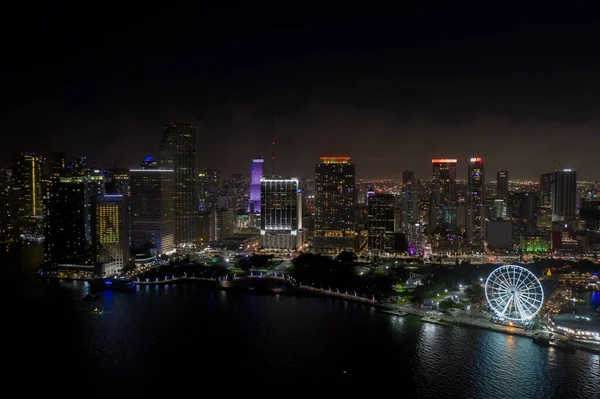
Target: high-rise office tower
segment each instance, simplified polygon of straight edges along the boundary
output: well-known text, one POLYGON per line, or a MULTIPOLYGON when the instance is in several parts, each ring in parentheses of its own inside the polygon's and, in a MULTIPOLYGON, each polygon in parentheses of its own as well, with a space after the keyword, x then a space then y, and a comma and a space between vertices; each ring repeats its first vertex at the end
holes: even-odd
POLYGON ((197 126, 184 123, 172 123, 164 129, 164 135, 161 143, 159 164, 161 169, 174 170, 174 185, 173 189, 175 213, 175 245, 181 247, 194 246, 195 226, 197 215, 196 179, 196 144, 197 126))
POLYGON ((169 254, 175 250, 174 237, 175 231, 173 186, 174 174, 173 170, 153 169, 146 170, 138 169, 130 171, 130 225, 131 247, 136 248, 150 247, 160 254, 169 254))
POLYGON ((526 237, 532 236, 537 233, 538 201, 538 193, 518 192, 511 193, 508 208, 510 209, 509 216, 513 226, 513 231, 512 235, 514 245, 518 246, 521 245, 521 237, 528 236, 526 237))
POLYGON ((422 250, 422 230, 420 202, 421 190, 420 184, 413 179, 411 182, 409 179, 402 189, 402 217, 401 232, 406 236, 408 247, 408 251, 410 255, 420 254, 422 250))
POLYGON ((56 152, 52 155, 51 162, 51 175, 55 177, 63 175, 67 166, 66 161, 65 154, 61 152, 56 152))
POLYGON ((97 274, 102 275, 110 275, 118 273, 128 264, 129 258, 129 222, 128 217, 129 213, 128 200, 128 195, 115 194, 115 195, 94 196, 92 199, 92 214, 91 219, 92 241, 92 259, 96 267, 97 274))
POLYGON ((485 211, 485 173, 482 158, 471 158, 468 168, 468 172, 466 214, 466 226, 467 240, 471 246, 481 247, 483 245, 484 235, 485 211))
POLYGON ((365 203, 368 207, 370 198, 375 196, 376 194, 376 192, 374 188, 373 187, 369 187, 366 192, 366 199, 365 203))
POLYGON ((231 190, 235 190, 235 194, 236 200, 235 209, 239 211, 246 211, 249 203, 249 180, 239 173, 234 173, 236 174, 231 175, 229 179, 225 180, 223 186, 224 190, 231 192, 231 190))
POLYGON ((91 258, 90 248, 91 236, 91 219, 90 215, 91 195, 88 178, 81 176, 73 176, 69 177, 56 177, 52 179, 52 186, 50 190, 50 195, 47 201, 44 225, 45 247, 45 260, 47 264, 90 264, 91 258))
POLYGON ((541 173, 540 176, 539 202, 539 206, 544 207, 551 207, 552 199, 552 183, 553 173, 541 173))
POLYGON ((72 161, 68 167, 68 174, 71 176, 77 176, 84 177, 90 174, 90 169, 87 162, 87 157, 83 156, 75 156, 72 161))
POLYGON ((575 170, 568 169, 554 170, 552 181, 551 197, 552 217, 552 222, 570 222, 576 219, 576 209, 577 189, 576 185, 577 177, 575 170))
POLYGON ((11 200, 13 192, 11 188, 11 185, 5 169, 0 169, 0 244, 6 244, 12 242, 16 237, 16 233, 11 210, 11 200))
POLYGON ((432 168, 433 170, 430 205, 429 226, 430 233, 434 232, 441 233, 454 233, 456 228, 456 173, 457 159, 432 159, 432 168))
POLYGON ((580 212, 581 219, 582 219, 585 232, 585 244, 584 249, 588 251, 592 251, 596 252, 600 251, 600 200, 592 200, 588 199, 582 201, 580 212))
POLYGON ((261 229, 260 244, 262 248, 273 249, 296 249, 302 245, 302 223, 301 194, 298 189, 298 179, 294 178, 276 178, 278 177, 266 178, 261 178, 261 229))
POLYGON ((355 226, 354 208, 356 201, 355 164, 350 163, 350 157, 343 156, 335 157, 320 157, 321 162, 316 165, 315 182, 315 228, 314 247, 340 249, 354 247, 355 238, 354 234, 355 226))
POLYGON ((111 195, 129 195, 129 170, 124 168, 113 168, 105 170, 105 193, 111 195))
POLYGON ((22 153, 13 157, 12 176, 12 183, 13 189, 19 191, 19 218, 41 217, 43 213, 43 191, 41 186, 42 176, 42 168, 43 158, 40 157, 33 153, 22 153))
POLYGON ((501 199, 508 200, 509 194, 509 183, 508 185, 509 175, 508 170, 498 170, 497 173, 497 193, 496 198, 501 199))
POLYGON ((375 254, 387 253, 391 253, 395 251, 394 233, 395 219, 395 199, 393 195, 389 194, 377 194, 369 198, 368 211, 368 247, 371 252, 375 254))
POLYGON ((88 184, 87 186, 90 196, 99 195, 103 195, 107 192, 105 191, 106 187, 106 182, 105 175, 101 174, 99 170, 94 170, 87 174, 82 176, 86 178, 88 184))
POLYGON ((248 213, 257 213, 261 212, 261 179, 263 178, 264 168, 264 158, 255 158, 252 162, 251 178, 249 190, 249 194, 248 213))
POLYGON ((504 199, 494 199, 492 211, 492 215, 489 219, 498 220, 506 220, 508 217, 508 201, 504 199))
POLYGON ((415 176, 414 171, 410 170, 404 170, 402 174, 402 181, 403 185, 412 182, 414 182, 415 178, 415 176))
POLYGON ((144 158, 144 159, 140 164, 140 169, 145 169, 143 170, 152 169, 158 169, 159 167, 158 163, 155 158, 148 156, 144 158))
POLYGON ((218 170, 209 168, 205 168, 198 174, 198 190, 199 204, 198 209, 202 212, 206 211, 209 212, 217 206, 218 197, 220 193, 221 182, 220 181, 220 175, 218 170))
POLYGON ((33 153, 28 153, 25 152, 13 157, 12 168, 12 188, 15 192, 14 198, 18 198, 17 219, 18 230, 21 235, 32 236, 41 236, 43 226, 42 221, 44 210, 44 202, 43 204, 44 193, 42 181, 43 158, 33 153))
POLYGON ((233 208, 221 207, 216 207, 212 209, 210 217, 210 240, 215 241, 221 240, 229 238, 234 235, 235 219, 235 211, 233 208))
POLYGON ((536 227, 540 232, 549 232, 552 228, 552 185, 553 173, 542 173, 540 176, 539 203, 538 204, 536 227))

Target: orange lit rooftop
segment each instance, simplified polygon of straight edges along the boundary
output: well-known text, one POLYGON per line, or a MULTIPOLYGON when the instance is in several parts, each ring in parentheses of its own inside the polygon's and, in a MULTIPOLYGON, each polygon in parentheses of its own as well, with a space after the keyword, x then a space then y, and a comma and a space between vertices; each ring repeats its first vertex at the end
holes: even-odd
POLYGON ((439 159, 432 159, 432 163, 457 163, 457 159, 437 158, 439 159))
POLYGON ((326 157, 320 157, 321 162, 326 164, 343 163, 348 163, 351 157, 347 156, 328 156, 326 157))

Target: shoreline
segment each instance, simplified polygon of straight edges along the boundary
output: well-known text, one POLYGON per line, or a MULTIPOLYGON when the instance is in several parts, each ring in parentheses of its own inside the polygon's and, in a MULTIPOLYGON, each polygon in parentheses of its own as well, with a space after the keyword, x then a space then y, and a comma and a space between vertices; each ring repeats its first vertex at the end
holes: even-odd
MULTIPOLYGON (((308 286, 293 286, 287 289, 256 289, 246 286, 230 286, 224 285, 217 279, 190 277, 179 277, 173 279, 154 281, 132 281, 138 286, 161 285, 193 282, 220 283, 215 288, 219 290, 234 291, 249 293, 268 295, 302 296, 315 297, 327 297, 366 305, 386 314, 401 317, 409 315, 418 316, 422 318, 426 316, 428 311, 412 307, 392 304, 382 304, 372 299, 325 290, 308 286)), ((460 317, 444 314, 439 321, 431 322, 435 324, 450 326, 454 325, 478 328, 507 335, 518 336, 531 339, 534 333, 520 328, 501 325, 491 322, 484 318, 460 317)), ((600 353, 600 345, 593 342, 582 342, 572 341, 572 347, 594 353, 600 353), (592 345, 598 345, 597 349, 592 345)), ((47 279, 73 281, 89 281, 89 279, 71 278, 63 278, 55 276, 38 276, 47 279)), ((264 276, 268 278, 276 278, 269 276, 264 276)))

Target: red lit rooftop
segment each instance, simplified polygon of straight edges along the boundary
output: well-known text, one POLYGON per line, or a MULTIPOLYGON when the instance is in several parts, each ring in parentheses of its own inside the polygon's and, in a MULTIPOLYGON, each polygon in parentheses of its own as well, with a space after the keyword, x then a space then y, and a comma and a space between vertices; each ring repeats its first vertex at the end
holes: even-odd
POLYGON ((320 157, 321 162, 324 163, 328 164, 335 163, 348 163, 351 157, 347 156, 327 156, 325 157, 320 157))
POLYGON ((457 159, 437 158, 439 159, 432 159, 432 163, 457 163, 457 159))

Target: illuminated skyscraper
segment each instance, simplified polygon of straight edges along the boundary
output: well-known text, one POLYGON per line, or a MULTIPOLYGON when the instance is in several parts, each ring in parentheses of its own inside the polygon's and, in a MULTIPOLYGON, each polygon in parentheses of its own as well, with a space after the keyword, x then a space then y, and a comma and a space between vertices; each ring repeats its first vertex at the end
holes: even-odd
POLYGON ((138 169, 130 171, 130 191, 131 195, 130 202, 130 221, 131 247, 136 248, 141 248, 145 246, 150 246, 158 253, 170 253, 175 250, 174 239, 175 228, 174 211, 173 178, 174 172, 170 170, 153 169, 149 170, 138 169))
POLYGON ((60 152, 56 152, 52 155, 51 162, 51 175, 56 177, 64 174, 67 165, 66 164, 65 154, 60 152))
POLYGON ((552 201, 552 183, 553 173, 541 173, 540 176, 539 202, 540 207, 551 207, 552 201))
POLYGON ((61 177, 53 177, 47 205, 44 224, 45 246, 45 262, 51 265, 58 264, 89 264, 89 268, 94 266, 90 264, 91 258, 90 248, 91 238, 91 219, 90 215, 91 199, 88 178, 81 176, 61 177))
POLYGON ((129 195, 129 170, 124 168, 112 168, 105 171, 105 190, 106 194, 113 195, 121 194, 126 196, 129 195))
POLYGON ((232 174, 230 178, 224 181, 223 188, 225 193, 233 193, 236 199, 235 210, 245 212, 247 209, 249 202, 249 179, 244 177, 241 173, 232 174))
POLYGON ((320 157, 321 163, 316 165, 315 182, 315 229, 314 246, 321 248, 341 249, 354 247, 355 237, 355 223, 354 208, 356 201, 355 165, 350 162, 350 157, 343 156, 335 157, 320 157))
POLYGON ((263 178, 264 168, 264 158, 255 158, 252 162, 251 178, 249 190, 249 194, 248 213, 257 213, 261 212, 261 179, 263 178))
POLYGON ((15 220, 12 216, 12 207, 11 200, 14 194, 11 188, 11 183, 6 170, 4 169, 0 169, 0 244, 9 243, 15 239, 16 229, 14 224, 15 220))
POLYGON ((466 230, 468 243, 472 246, 479 247, 483 245, 484 236, 485 212, 485 173, 482 158, 471 158, 468 169, 468 180, 466 206, 466 230))
POLYGON ((436 232, 439 233, 454 233, 456 228, 456 173, 457 159, 432 159, 432 165, 433 171, 430 206, 429 225, 430 233, 436 232))
POLYGON ((496 198, 506 200, 508 200, 509 196, 509 174, 508 170, 498 170, 497 173, 497 193, 496 198))
POLYGON ((551 191, 552 199, 552 222, 570 222, 576 219, 576 207, 577 189, 576 185, 577 177, 575 170, 568 169, 554 170, 552 181, 552 187, 551 191))
POLYGON ((145 170, 150 169, 157 169, 159 168, 158 163, 153 157, 148 156, 144 158, 144 159, 140 164, 140 168, 145 170))
POLYGON ((414 176, 412 180, 407 180, 402 189, 402 224, 401 231, 406 236, 409 254, 413 255, 422 253, 423 242, 422 232, 423 230, 421 218, 420 202, 421 188, 419 182, 414 181, 414 176))
POLYGON ((161 169, 174 170, 174 185, 173 189, 175 213, 175 244, 179 247, 194 245, 195 231, 195 225, 197 217, 196 175, 196 144, 197 126, 184 123, 172 123, 164 129, 164 135, 161 143, 159 165, 161 169))
POLYGON ((298 179, 294 178, 273 178, 261 178, 261 233, 260 244, 262 248, 273 249, 295 249, 302 245, 302 223, 301 194, 298 189, 298 179))
POLYGON ((390 253, 394 252, 395 248, 394 234, 395 216, 395 199, 393 195, 389 194, 377 194, 369 198, 368 209, 368 248, 373 254, 390 253))
POLYGON ((215 169, 204 168, 198 177, 198 190, 199 204, 198 209, 202 212, 206 211, 208 212, 214 209, 217 205, 218 198, 221 184, 219 171, 215 169))
POLYGON ((118 273, 127 265, 129 258, 129 224, 128 217, 129 211, 128 206, 127 195, 105 195, 103 196, 95 196, 92 200, 92 259, 97 268, 97 273, 101 275, 118 273))
POLYGON ((549 232, 552 228, 552 185, 553 173, 544 173, 540 175, 539 203, 537 211, 537 229, 541 232, 549 232))
POLYGON ((43 201, 44 193, 42 182, 43 178, 42 173, 43 158, 33 153, 28 153, 25 152, 13 157, 12 176, 12 189, 15 193, 14 198, 18 198, 18 206, 16 216, 18 220, 17 226, 20 234, 30 236, 37 236, 42 234, 42 221, 44 210, 44 205, 43 201))
POLYGON ((369 200, 376 195, 376 192, 374 188, 373 187, 369 187, 366 192, 366 199, 365 203, 368 207, 369 203, 369 200))

